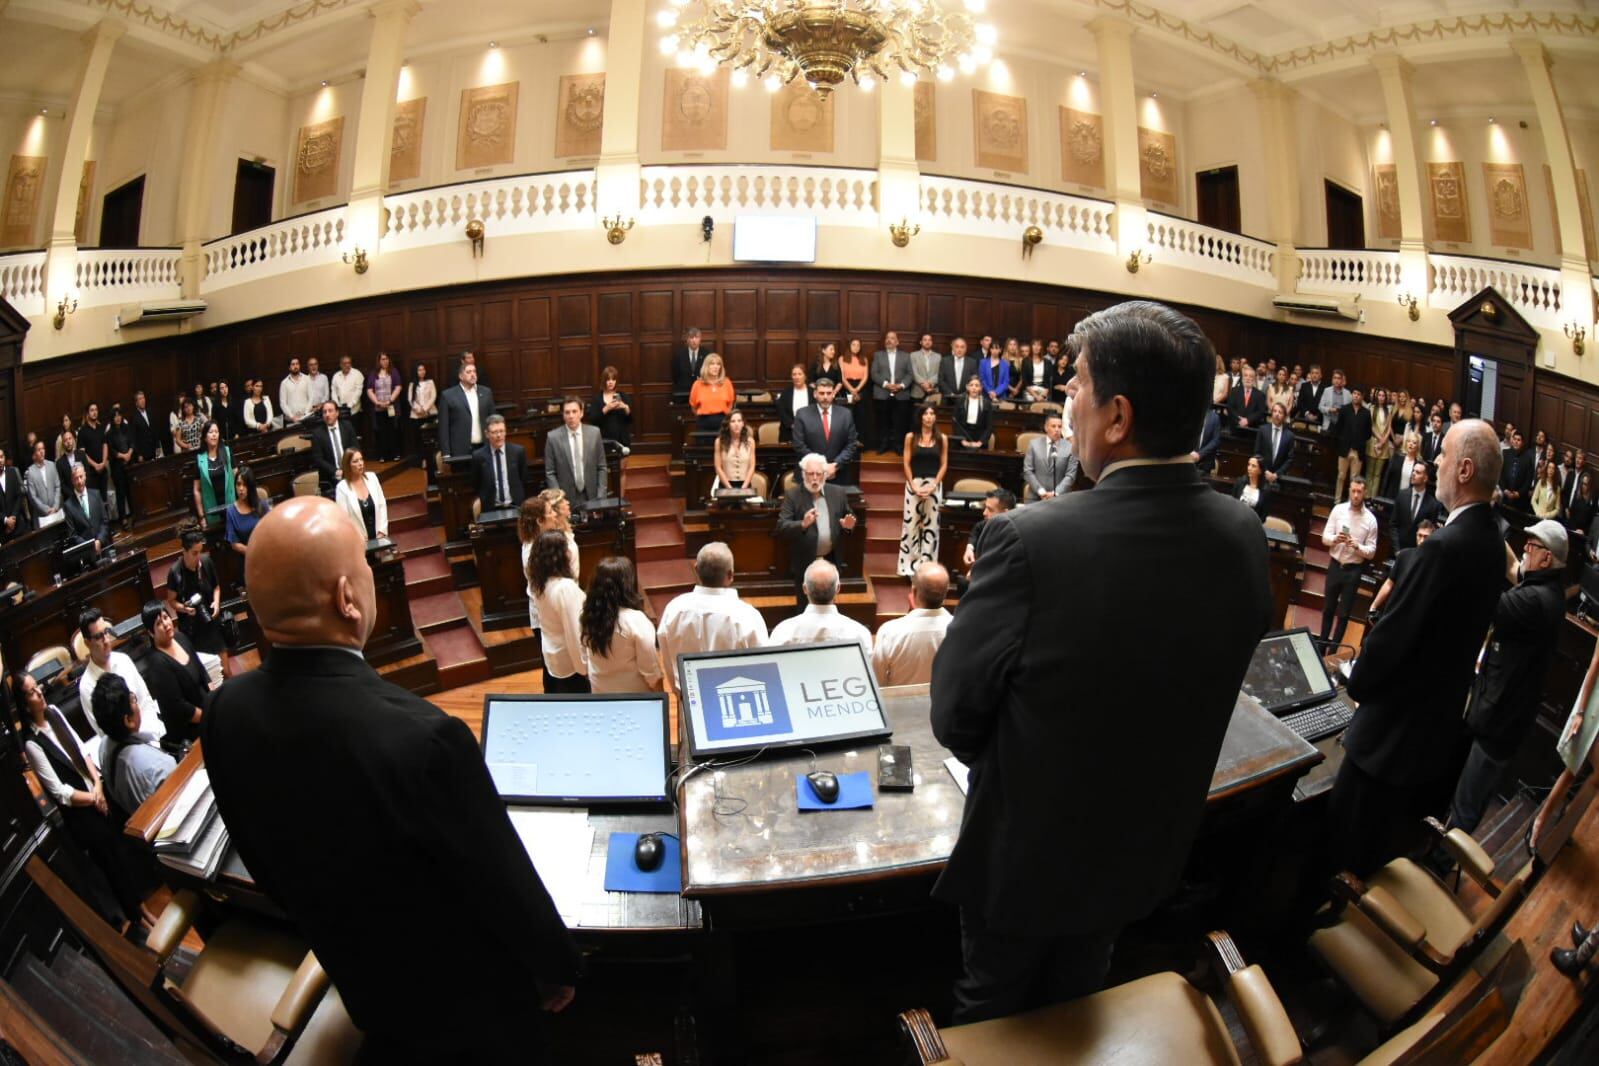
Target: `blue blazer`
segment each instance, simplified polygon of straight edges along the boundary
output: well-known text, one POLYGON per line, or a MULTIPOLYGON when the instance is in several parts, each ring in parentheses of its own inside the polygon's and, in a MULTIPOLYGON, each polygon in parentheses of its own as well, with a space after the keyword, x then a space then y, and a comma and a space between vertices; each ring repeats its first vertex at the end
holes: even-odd
POLYGON ((1004 397, 1008 392, 1010 386, 1011 368, 1009 361, 1002 358, 996 368, 991 365, 988 359, 982 358, 978 363, 979 376, 985 393, 1004 397))

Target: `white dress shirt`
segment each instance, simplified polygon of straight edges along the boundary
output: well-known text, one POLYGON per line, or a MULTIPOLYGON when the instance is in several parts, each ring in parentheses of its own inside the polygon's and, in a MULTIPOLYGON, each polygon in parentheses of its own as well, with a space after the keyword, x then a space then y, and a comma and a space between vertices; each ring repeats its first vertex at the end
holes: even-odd
POLYGON ((475 445, 483 444, 483 437, 478 405, 478 399, 475 387, 469 390, 462 388, 469 414, 470 429, 470 442, 475 445))
POLYGON ((1378 521, 1370 507, 1363 506, 1357 513, 1347 501, 1334 507, 1325 524, 1322 539, 1333 559, 1346 566, 1357 566, 1369 561, 1374 557, 1377 547, 1378 521), (1336 537, 1347 524, 1353 544, 1335 544, 1336 537))
POLYGON ((642 611, 624 607, 619 613, 609 649, 605 655, 597 655, 589 648, 589 677, 592 691, 598 693, 634 693, 655 691, 660 688, 662 676, 654 626, 642 611))
POLYGON ((966 424, 975 426, 979 423, 980 417, 981 400, 968 397, 966 401, 966 409, 965 420, 966 424))
POLYGON ((676 660, 680 654, 704 651, 726 651, 764 646, 769 635, 764 620, 756 608, 740 599, 737 590, 730 587, 714 588, 697 585, 691 591, 677 596, 664 608, 657 634, 661 663, 668 691, 676 692, 676 660))
POLYGON ((314 375, 306 375, 309 382, 309 405, 311 410, 315 410, 328 400, 331 394, 329 379, 326 374, 319 372, 314 375))
POLYGON ((835 604, 809 604, 802 613, 784 620, 773 629, 767 642, 771 646, 815 643, 825 641, 856 640, 869 657, 872 650, 872 635, 864 625, 839 612, 835 604))
POLYGON ((311 391, 309 378, 305 374, 285 376, 280 385, 278 407, 286 421, 291 422, 303 421, 311 412, 311 391))
POLYGON ((99 680, 107 672, 115 674, 123 679, 137 702, 140 716, 139 731, 157 740, 164 736, 165 727, 160 717, 158 703, 150 693, 142 676, 128 655, 118 651, 111 651, 108 662, 108 669, 102 670, 91 658, 78 682, 80 702, 86 716, 98 736, 105 736, 92 712, 92 697, 99 680))
POLYGON ((331 399, 337 404, 348 409, 352 415, 359 412, 364 391, 364 377, 352 367, 349 371, 341 370, 333 375, 331 386, 331 399))
POLYGON ((573 466, 574 483, 579 492, 586 489, 584 474, 584 463, 582 435, 581 428, 576 430, 568 430, 569 445, 573 466))
POLYGON ((585 598, 581 588, 572 578, 558 577, 547 582, 542 593, 536 593, 535 597, 542 624, 540 629, 542 657, 545 670, 551 677, 568 678, 576 674, 588 675, 589 664, 581 642, 581 614, 585 598))
POLYGON ((924 684, 930 682, 933 661, 944 640, 952 615, 943 608, 915 608, 902 617, 884 622, 878 629, 872 655, 872 664, 879 686, 891 686, 924 684))
MULTIPOLYGON (((531 579, 530 564, 534 541, 523 542, 521 551, 522 569, 527 582, 527 595, 529 606, 529 628, 536 631, 540 630, 540 614, 531 579)), ((573 533, 567 532, 569 560, 571 572, 575 574, 581 574, 579 549, 573 533)))
MULTIPOLYGON (((46 716, 44 729, 36 729, 31 723, 25 722, 21 730, 24 741, 24 754, 42 789, 58 807, 71 807, 73 795, 77 790, 61 781, 41 744, 40 735, 52 742, 72 762, 74 746, 86 765, 97 764, 96 759, 90 749, 69 726, 64 737, 54 726, 60 711, 52 706, 54 713, 46 716)), ((86 773, 84 777, 86 786, 93 786, 86 773)))
POLYGON ((808 385, 807 387, 799 389, 795 389, 792 396, 792 410, 796 413, 802 408, 810 405, 810 389, 808 385))

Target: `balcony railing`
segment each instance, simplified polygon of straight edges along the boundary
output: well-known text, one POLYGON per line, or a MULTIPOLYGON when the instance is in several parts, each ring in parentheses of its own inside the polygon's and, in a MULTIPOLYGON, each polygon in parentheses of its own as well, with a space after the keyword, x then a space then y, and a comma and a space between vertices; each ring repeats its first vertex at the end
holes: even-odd
POLYGON ((204 245, 205 273, 201 292, 213 291, 310 266, 337 261, 341 253, 339 247, 345 228, 345 208, 341 206, 284 220, 204 245))
POLYGON ((175 296, 181 284, 181 249, 79 249, 76 258, 75 279, 81 305, 87 307, 175 296))
POLYGON ((1275 286, 1274 264, 1275 248, 1269 243, 1200 225, 1185 219, 1150 212, 1148 216, 1149 251, 1162 263, 1173 264, 1267 286, 1275 286))
POLYGON ((784 211, 814 215, 821 225, 870 226, 877 225, 877 172, 859 169, 788 166, 678 165, 642 167, 640 186, 642 224, 698 223, 705 214, 716 211, 784 211))
POLYGON ((1434 254, 1428 257, 1431 272, 1429 306, 1450 310, 1486 287, 1492 286, 1535 328, 1560 330, 1561 275, 1556 269, 1491 260, 1434 254))
POLYGON ((385 250, 418 247, 463 239, 464 226, 474 218, 483 222, 488 233, 498 236, 595 227, 593 171, 586 170, 508 178, 395 194, 384 198, 387 220, 381 243, 385 250))
POLYGON ((1035 224, 1043 232, 1044 242, 1104 253, 1115 253, 1115 242, 1112 227, 1114 204, 1070 195, 936 176, 922 176, 920 183, 921 225, 927 231, 989 237, 1002 235, 1019 240, 1021 229, 1035 224))
POLYGON ((32 251, 0 257, 0 295, 21 314, 28 317, 36 317, 44 314, 44 298, 46 253, 42 251, 32 251))
POLYGON ((1362 250, 1303 249, 1296 252, 1299 262, 1298 289, 1302 291, 1333 294, 1350 293, 1395 302, 1403 293, 1399 253, 1395 251, 1362 250))

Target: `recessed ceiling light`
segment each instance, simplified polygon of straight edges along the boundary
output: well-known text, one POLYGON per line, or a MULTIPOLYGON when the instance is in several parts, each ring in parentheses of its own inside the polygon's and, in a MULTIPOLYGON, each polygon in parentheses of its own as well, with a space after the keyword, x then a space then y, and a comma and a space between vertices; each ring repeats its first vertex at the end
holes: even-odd
POLYGON ((1078 74, 1079 77, 1087 77, 1086 71, 1079 71, 1078 74))
POLYGON ((48 108, 41 108, 41 114, 48 115, 48 108))
POLYGON ((1158 92, 1153 92, 1153 90, 1150 94, 1151 99, 1158 98, 1158 92))
POLYGON ((1487 120, 1489 124, 1496 124, 1496 121, 1494 117, 1490 116, 1487 120))
POLYGON ((595 36, 595 30, 593 27, 589 27, 586 32, 588 36, 595 36))
POLYGON ((1438 120, 1435 118, 1430 120, 1430 125, 1434 127, 1438 126, 1438 120))
POLYGON ((494 49, 498 47, 498 41, 491 40, 488 44, 488 48, 494 49))
POLYGON ((327 80, 322 80, 320 84, 323 87, 327 87, 329 83, 327 80))

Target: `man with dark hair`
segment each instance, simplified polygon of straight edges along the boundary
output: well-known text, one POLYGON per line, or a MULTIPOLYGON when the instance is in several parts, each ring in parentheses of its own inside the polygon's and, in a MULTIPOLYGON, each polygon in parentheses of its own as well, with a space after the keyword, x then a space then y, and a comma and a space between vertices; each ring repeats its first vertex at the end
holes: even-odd
POLYGON ((1306 379, 1300 383, 1291 414, 1294 419, 1313 425, 1319 425, 1321 421, 1320 402, 1327 387, 1322 380, 1322 368, 1317 364, 1312 364, 1309 368, 1306 379))
POLYGON ((474 363, 463 361, 458 370, 458 384, 442 391, 438 400, 438 447, 444 456, 468 456, 485 441, 487 419, 495 413, 492 392, 478 381, 478 373, 474 363))
POLYGON ((691 391, 694 381, 698 379, 701 361, 707 353, 701 346, 701 332, 699 328, 692 326, 685 331, 685 344, 673 353, 671 368, 672 389, 674 399, 686 401, 691 391))
POLYGON ((1256 435, 1255 455, 1260 457, 1266 481, 1273 483, 1282 475, 1288 472, 1294 457, 1294 435, 1287 425, 1287 412, 1283 404, 1277 403, 1271 406, 1269 423, 1260 427, 1256 435))
POLYGON ((1503 452, 1503 464, 1500 481, 1502 507, 1531 515, 1531 496, 1540 457, 1525 447, 1522 433, 1512 428, 1508 439, 1509 449, 1503 452))
MULTIPOLYGON (((988 525, 990 519, 1014 509, 1018 503, 1015 494, 1004 488, 996 488, 988 491, 984 498, 981 519, 974 525, 963 554, 962 562, 969 573, 980 553, 981 538, 988 525)), ((957 581, 958 591, 964 592, 965 583, 963 578, 957 581)))
POLYGON ((1062 414, 1051 411, 1044 419, 1044 435, 1032 441, 1024 457, 1023 468, 1023 482, 1038 500, 1047 500, 1070 492, 1077 477, 1078 463, 1069 442, 1063 439, 1064 426, 1062 414))
POLYGON ((5 450, 0 447, 0 545, 28 530, 26 506, 27 495, 21 472, 15 467, 8 464, 5 450))
POLYGON ((104 677, 113 675, 121 678, 136 697, 140 716, 140 730, 158 739, 165 735, 165 727, 160 717, 159 703, 151 694, 142 676, 129 656, 112 648, 113 637, 111 624, 98 609, 89 608, 79 616, 78 631, 88 648, 88 660, 77 681, 80 705, 99 732, 98 724, 94 723, 90 710, 96 688, 104 677))
POLYGON ((1365 504, 1366 482, 1358 473, 1351 480, 1348 500, 1335 506, 1327 518, 1322 536, 1323 545, 1329 553, 1330 560, 1323 591, 1323 607, 1320 637, 1336 644, 1342 642, 1367 564, 1373 559, 1378 545, 1378 518, 1365 504))
POLYGON ((1372 417, 1369 409, 1364 406, 1361 389, 1350 390, 1350 403, 1340 410, 1333 424, 1332 430, 1337 456, 1337 477, 1333 503, 1346 499, 1345 492, 1352 478, 1362 473, 1365 448, 1372 435, 1372 417))
POLYGON ((1254 431, 1267 418, 1266 393, 1257 387, 1255 370, 1245 364, 1241 371, 1242 383, 1232 389, 1227 400, 1229 420, 1234 428, 1254 431))
POLYGON ((853 483, 851 468, 860 446, 852 412, 834 402, 836 382, 824 376, 812 384, 813 403, 795 412, 791 442, 797 460, 813 452, 822 456, 826 462, 825 475, 830 482, 853 483))
POLYGON ((1442 415, 1435 412, 1430 415, 1428 421, 1428 428, 1423 437, 1421 449, 1422 458, 1430 464, 1436 465, 1441 454, 1445 432, 1442 415))
POLYGON ((1204 812, 1214 768, 1246 669, 1271 616, 1266 547, 1257 516, 1204 484, 1190 456, 1211 398, 1216 353, 1194 321, 1160 304, 1135 300, 1092 315, 1077 326, 1081 349, 1071 395, 1075 452, 1096 488, 985 521, 981 562, 952 622, 933 669, 931 719, 935 736, 971 767, 961 833, 933 895, 960 908, 965 974, 956 985, 956 1023, 1001 1016, 1091 993, 1103 983, 1119 929, 1146 914, 1175 887, 1204 812), (1126 648, 1133 636, 1162 653, 1162 668, 1139 676, 1135 712, 1106 714, 1105 707, 1127 704, 1126 648), (1138 752, 1140 787, 1128 790, 1114 752, 1138 752), (1093 567, 1073 567, 1069 559, 1089 542, 1096 546, 1093 567), (1072 848, 1061 848, 1062 817, 1069 819, 1072 848), (1093 876, 1082 876, 1080 856, 1094 855, 1093 876))
POLYGON ((341 417, 338 405, 330 399, 322 404, 319 413, 322 421, 311 431, 313 465, 318 473, 319 490, 324 497, 333 498, 337 482, 342 476, 342 462, 345 450, 360 447, 353 425, 347 418, 341 417))
POLYGON ((1396 556, 1399 551, 1417 546, 1417 528, 1422 520, 1431 520, 1435 527, 1446 519, 1444 509, 1430 489, 1430 472, 1426 462, 1417 462, 1412 466, 1409 484, 1394 497, 1392 538, 1396 556))
POLYGON ((65 430, 62 434, 62 451, 55 461, 57 476, 64 495, 68 492, 73 481, 72 466, 83 466, 87 469, 87 456, 79 446, 77 434, 72 430, 65 430))
POLYGON ((547 488, 559 488, 573 504, 601 499, 608 495, 608 464, 599 428, 583 423, 584 405, 578 397, 569 395, 562 400, 561 412, 564 426, 548 431, 544 452, 544 462, 547 488))
MULTIPOLYGON (((149 461, 161 454, 160 439, 147 407, 147 398, 143 389, 134 393, 134 409, 128 420, 132 428, 134 444, 134 458, 139 461, 149 461)), ((247 388, 243 394, 246 398, 250 395, 247 388)))
POLYGON ((115 805, 121 818, 131 815, 156 791, 176 767, 174 758, 156 746, 156 738, 140 730, 143 713, 139 700, 121 676, 111 673, 95 687, 88 711, 102 738, 98 759, 105 786, 105 794, 115 805))

